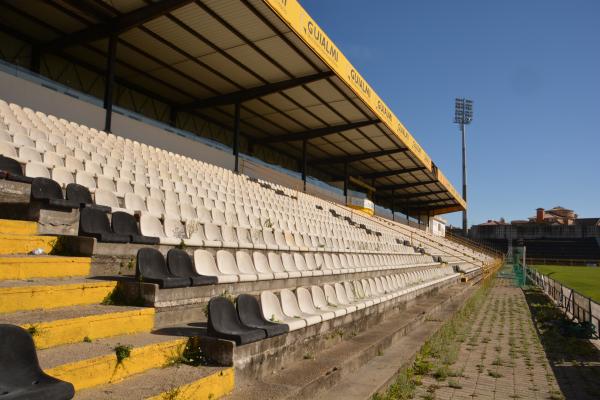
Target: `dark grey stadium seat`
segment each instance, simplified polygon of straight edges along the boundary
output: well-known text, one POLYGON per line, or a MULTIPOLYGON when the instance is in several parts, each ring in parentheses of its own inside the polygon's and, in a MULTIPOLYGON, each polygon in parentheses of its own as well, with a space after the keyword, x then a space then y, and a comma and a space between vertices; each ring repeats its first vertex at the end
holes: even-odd
POLYGON ((217 284, 219 280, 214 276, 207 276, 198 274, 189 255, 184 250, 178 249, 170 249, 167 254, 167 266, 170 273, 175 276, 180 277, 188 277, 191 281, 191 285, 194 286, 217 284))
POLYGON ((208 308, 208 334, 215 337, 235 341, 237 345, 242 345, 257 341, 266 338, 266 334, 264 330, 247 327, 241 323, 235 308, 233 304, 227 299, 223 297, 214 297, 209 301, 208 308))
POLYGON ((20 327, 8 324, 0 324, 0 398, 8 400, 22 399, 35 400, 64 400, 71 399, 74 395, 74 388, 72 384, 54 378, 44 373, 39 365, 34 343, 29 333, 20 327))
POLYGON ((280 324, 272 322, 264 318, 258 300, 253 296, 246 294, 240 294, 236 300, 236 305, 239 318, 242 324, 251 328, 261 329, 266 332, 267 337, 274 337, 289 332, 289 327, 285 324, 280 324))
POLYGON ((84 186, 74 183, 69 183, 66 188, 66 199, 71 202, 78 203, 82 207, 88 207, 97 209, 103 212, 108 213, 112 210, 110 207, 95 204, 93 200, 90 192, 88 188, 84 186))
POLYGON ((29 177, 24 176, 21 164, 17 161, 11 158, 0 155, 0 179, 5 179, 20 182, 27 183, 31 183, 34 179, 29 177))
POLYGON ((160 288, 173 288, 190 287, 190 278, 178 277, 171 274, 168 270, 167 265, 163 256, 159 251, 153 248, 143 248, 138 250, 136 262, 136 276, 140 281, 158 284, 160 288))
POLYGON ((112 219, 111 224, 113 232, 119 234, 128 236, 130 242, 139 244, 154 245, 159 243, 159 238, 157 237, 145 236, 141 235, 137 222, 134 216, 125 212, 120 211, 112 213, 112 219))
POLYGON ((33 179, 31 186, 31 198, 37 200, 47 202, 50 206, 69 209, 80 208, 78 203, 64 199, 61 187, 55 180, 39 177, 33 179))
POLYGON ((129 240, 129 236, 114 233, 111 229, 107 214, 94 208, 86 208, 81 209, 80 214, 79 234, 83 236, 88 236, 95 237, 99 242, 118 243, 127 243, 129 240))

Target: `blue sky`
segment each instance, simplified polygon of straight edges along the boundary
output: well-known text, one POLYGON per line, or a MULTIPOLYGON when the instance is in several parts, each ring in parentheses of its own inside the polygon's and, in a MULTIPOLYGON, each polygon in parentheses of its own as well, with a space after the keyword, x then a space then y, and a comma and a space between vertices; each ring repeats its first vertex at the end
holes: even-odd
MULTIPOLYGON (((470 223, 479 223, 491 218, 522 219, 534 214, 537 207, 550 208, 557 205, 572 208, 583 217, 600 216, 600 0, 456 0, 399 1, 395 0, 300 0, 303 5, 403 122, 459 191, 461 187, 460 154, 460 132, 452 123, 454 98, 464 96, 474 100, 474 120, 467 133, 469 201, 470 223)), ((461 225, 460 213, 446 215, 452 224, 461 225)))

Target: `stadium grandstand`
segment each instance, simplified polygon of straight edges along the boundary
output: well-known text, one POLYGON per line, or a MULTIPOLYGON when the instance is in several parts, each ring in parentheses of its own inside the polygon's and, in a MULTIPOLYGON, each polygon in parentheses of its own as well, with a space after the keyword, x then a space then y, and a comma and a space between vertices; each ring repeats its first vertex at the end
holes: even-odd
POLYGON ((194 399, 263 398, 255 383, 284 370, 300 378, 287 385, 284 393, 269 393, 270 398, 327 396, 327 389, 444 309, 465 299, 473 287, 496 268, 501 254, 469 240, 436 235, 429 227, 434 216, 466 209, 466 203, 408 130, 317 24, 295 0, 54 0, 0 2, 0 286, 0 396, 13 399, 184 398, 194 399), (300 363, 313 354, 325 354, 318 368, 302 369, 300 363))

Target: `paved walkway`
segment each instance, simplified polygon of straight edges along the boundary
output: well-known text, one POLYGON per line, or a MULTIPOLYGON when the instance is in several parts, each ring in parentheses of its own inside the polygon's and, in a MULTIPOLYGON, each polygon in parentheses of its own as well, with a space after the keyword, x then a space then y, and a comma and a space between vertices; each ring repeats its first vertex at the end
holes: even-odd
POLYGON ((451 368, 456 376, 437 381, 432 375, 422 377, 422 385, 418 386, 415 398, 432 399, 547 399, 558 400, 564 398, 534 327, 525 297, 521 289, 513 286, 511 280, 499 278, 474 316, 470 327, 459 350, 457 360, 451 368))

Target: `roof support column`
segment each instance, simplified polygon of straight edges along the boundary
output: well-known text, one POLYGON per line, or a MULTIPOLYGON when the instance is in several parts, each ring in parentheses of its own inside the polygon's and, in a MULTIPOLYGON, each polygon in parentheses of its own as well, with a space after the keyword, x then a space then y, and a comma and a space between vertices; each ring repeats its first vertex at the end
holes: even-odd
POLYGON ((306 139, 302 141, 302 163, 301 167, 303 186, 303 191, 306 192, 306 185, 307 155, 307 145, 308 139, 307 141, 306 139))
POLYGON ((38 74, 40 73, 41 61, 41 53, 39 45, 33 44, 31 50, 31 62, 30 69, 34 72, 38 74))
POLYGON ((392 190, 391 204, 392 216, 392 220, 395 221, 395 201, 394 190, 392 190))
POLYGON ((348 162, 345 162, 344 165, 344 180, 343 189, 346 205, 348 201, 348 188, 349 184, 348 169, 348 162))
POLYGON ((113 97, 114 82, 116 59, 117 40, 117 36, 113 34, 109 37, 106 69, 104 99, 104 107, 106 111, 105 120, 105 125, 104 130, 107 132, 111 132, 113 97))
POLYGON ((171 106, 169 116, 169 124, 174 127, 177 127, 176 124, 178 112, 177 109, 171 106))
POLYGON ((240 125, 240 116, 241 106, 240 102, 236 102, 234 108, 235 106, 234 113, 234 121, 233 144, 233 155, 235 156, 235 160, 234 169, 235 173, 239 173, 239 147, 240 125))

